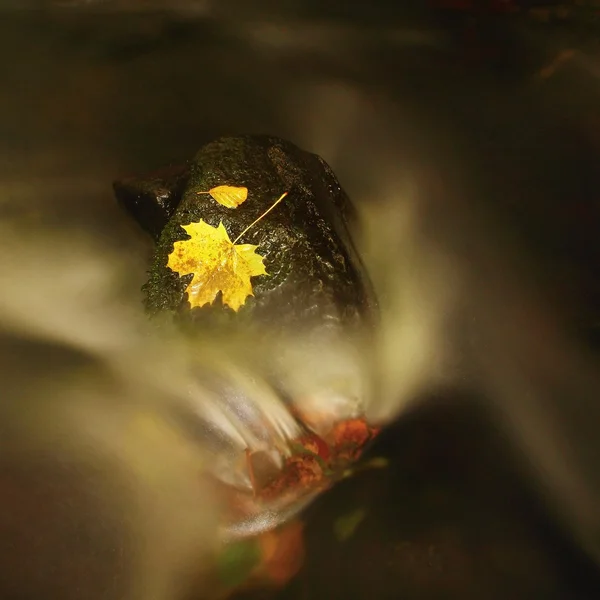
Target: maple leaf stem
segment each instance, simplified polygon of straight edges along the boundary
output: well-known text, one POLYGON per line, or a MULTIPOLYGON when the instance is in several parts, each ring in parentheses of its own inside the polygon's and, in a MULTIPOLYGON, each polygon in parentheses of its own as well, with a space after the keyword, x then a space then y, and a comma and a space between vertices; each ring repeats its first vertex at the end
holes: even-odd
POLYGON ((279 199, 275 201, 271 207, 269 208, 261 215, 240 233, 237 237, 232 243, 235 245, 243 235, 247 233, 250 229, 264 217, 280 203, 288 194, 288 192, 284 192, 279 198, 279 199))

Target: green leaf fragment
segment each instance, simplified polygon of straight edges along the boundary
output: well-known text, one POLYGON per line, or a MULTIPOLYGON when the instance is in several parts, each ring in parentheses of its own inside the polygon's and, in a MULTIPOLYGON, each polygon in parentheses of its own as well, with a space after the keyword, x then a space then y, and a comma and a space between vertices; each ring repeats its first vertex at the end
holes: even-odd
POLYGON ((342 475, 342 479, 346 479, 354 476, 361 473, 361 472, 376 469, 383 469, 388 468, 389 464, 390 464, 388 459, 384 457, 375 457, 365 462, 359 463, 350 467, 343 471, 342 475))
POLYGON ((240 585, 246 581, 254 569, 261 562, 261 554, 259 545, 256 540, 244 540, 227 545, 219 557, 217 568, 220 581, 226 585, 232 587, 240 585))
POLYGON ((339 542, 344 542, 351 538, 362 521, 363 521, 367 514, 367 510, 360 508, 337 519, 334 523, 334 533, 339 542))

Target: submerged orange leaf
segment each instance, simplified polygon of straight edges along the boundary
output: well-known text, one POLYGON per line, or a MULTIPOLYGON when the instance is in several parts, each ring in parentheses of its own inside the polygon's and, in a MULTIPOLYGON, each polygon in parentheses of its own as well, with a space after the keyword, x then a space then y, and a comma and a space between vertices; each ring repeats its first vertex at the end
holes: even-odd
POLYGON ((262 550, 262 570, 272 585, 283 586, 299 572, 304 561, 305 553, 303 533, 303 523, 299 521, 293 521, 287 525, 277 530, 265 533, 258 539, 262 550))
POLYGON ((246 200, 248 195, 248 189, 245 187, 241 187, 225 185, 222 185, 211 188, 208 192, 197 192, 197 194, 208 194, 218 203, 228 208, 236 208, 246 200))
POLYGON ((248 244, 235 244, 231 241, 222 221, 216 229, 202 220, 182 227, 191 237, 187 240, 175 242, 173 251, 169 256, 167 266, 181 276, 194 273, 194 277, 186 289, 191 307, 200 307, 213 302, 221 291, 223 304, 237 311, 246 301, 247 297, 254 294, 250 279, 254 276, 267 274, 263 262, 263 257, 255 253, 257 246, 248 244))

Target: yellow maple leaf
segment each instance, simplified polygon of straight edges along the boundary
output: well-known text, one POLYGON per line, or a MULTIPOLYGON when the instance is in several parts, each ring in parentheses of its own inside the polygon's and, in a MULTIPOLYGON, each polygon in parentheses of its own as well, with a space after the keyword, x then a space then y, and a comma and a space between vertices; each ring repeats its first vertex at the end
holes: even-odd
POLYGON ((182 227, 191 237, 191 239, 175 242, 173 251, 169 256, 167 266, 182 276, 193 273, 194 277, 186 289, 191 307, 200 307, 213 302, 221 291, 223 304, 237 311, 253 293, 250 277, 267 274, 263 262, 263 257, 255 253, 257 246, 248 244, 236 244, 232 242, 222 222, 216 228, 201 220, 199 223, 192 223, 182 227))
POLYGON ((197 194, 209 194, 216 201, 223 206, 230 208, 236 208, 246 200, 248 195, 248 189, 245 187, 240 187, 225 185, 221 185, 212 188, 207 192, 197 192, 197 194))
POLYGON ((217 229, 202 220, 182 227, 190 236, 189 240, 174 242, 174 249, 168 258, 167 267, 181 275, 194 274, 193 278, 186 290, 191 307, 200 307, 213 302, 219 292, 222 293, 223 304, 230 306, 236 313, 253 292, 250 280, 252 276, 267 275, 263 262, 263 257, 255 253, 257 245, 236 244, 250 229, 278 205, 289 194, 285 191, 271 206, 241 232, 232 242, 221 221, 217 229))

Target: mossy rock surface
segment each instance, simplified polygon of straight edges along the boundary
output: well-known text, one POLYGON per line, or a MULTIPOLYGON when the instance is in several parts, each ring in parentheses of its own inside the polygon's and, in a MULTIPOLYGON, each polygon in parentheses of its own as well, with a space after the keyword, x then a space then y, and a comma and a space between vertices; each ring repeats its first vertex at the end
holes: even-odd
POLYGON ((374 315, 375 303, 368 277, 354 248, 348 227, 353 214, 353 207, 329 166, 320 157, 304 151, 284 140, 268 136, 247 135, 220 138, 204 146, 186 167, 163 175, 115 183, 115 190, 120 201, 157 240, 148 282, 145 287, 146 307, 151 314, 170 312, 186 319, 220 321, 233 319, 287 326, 325 322, 356 326, 374 315), (175 243, 189 238, 182 226, 202 220, 215 228, 222 222, 232 241, 250 224, 268 210, 284 191, 289 195, 245 234, 239 243, 257 245, 256 252, 262 256, 268 274, 251 278, 254 296, 250 296, 237 313, 223 305, 219 296, 212 304, 190 310, 185 290, 193 275, 179 276, 166 265, 175 243), (205 192, 219 185, 242 186, 248 189, 248 199, 235 209, 224 207, 205 192))

